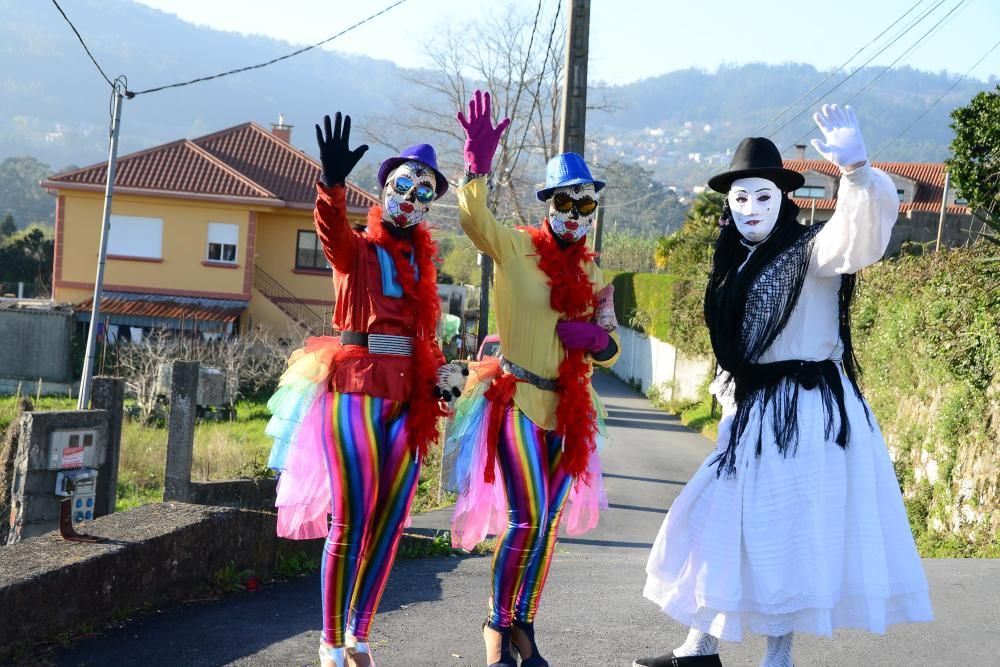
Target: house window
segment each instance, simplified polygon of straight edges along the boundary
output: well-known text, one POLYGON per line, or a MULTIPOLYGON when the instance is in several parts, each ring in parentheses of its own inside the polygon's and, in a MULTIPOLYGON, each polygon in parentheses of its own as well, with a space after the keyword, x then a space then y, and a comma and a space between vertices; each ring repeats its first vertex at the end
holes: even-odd
POLYGON ((905 200, 905 190, 901 188, 897 188, 897 190, 896 190, 899 201, 902 202, 905 200))
POLYGON ((117 215, 112 214, 110 220, 110 231, 107 249, 109 255, 150 259, 162 259, 162 246, 163 220, 159 218, 117 215))
POLYGON ((235 224, 209 222, 208 229, 207 260, 212 261, 230 263, 236 263, 239 231, 239 225, 235 224))
POLYGON ((794 192, 793 196, 797 198, 818 199, 825 199, 825 186, 805 185, 794 192))
POLYGON ((331 268, 324 254, 316 232, 301 230, 298 234, 296 253, 295 266, 298 269, 315 270, 328 270, 331 268))

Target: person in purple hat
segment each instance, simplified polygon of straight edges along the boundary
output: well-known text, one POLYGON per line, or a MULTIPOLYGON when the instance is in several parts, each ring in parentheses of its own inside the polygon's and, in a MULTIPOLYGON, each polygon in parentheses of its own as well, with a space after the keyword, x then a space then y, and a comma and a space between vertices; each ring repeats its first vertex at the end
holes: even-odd
POLYGON ((369 147, 349 148, 351 120, 337 112, 333 126, 328 115, 316 129, 322 165, 314 215, 315 228, 332 271, 336 302, 332 324, 339 337, 310 338, 291 358, 276 395, 268 403, 274 415, 266 430, 275 440, 268 466, 281 471, 277 502, 279 535, 295 539, 326 537, 321 573, 323 623, 320 656, 323 667, 373 665, 368 642, 370 629, 391 568, 419 478, 420 462, 437 436, 438 419, 446 413, 435 378, 445 360, 434 338, 440 313, 434 262, 438 250, 424 223, 434 201, 449 189, 430 144, 417 144, 382 162, 378 172, 382 204, 370 209, 365 231, 355 231, 347 219, 346 178, 369 147))
POLYGON ((453 545, 468 549, 490 533, 496 534, 489 613, 483 627, 487 663, 495 667, 515 666, 514 650, 519 654, 521 667, 547 667, 535 640, 534 622, 551 563, 560 522, 572 536, 596 526, 598 508, 605 506, 598 450, 603 438, 602 407, 589 382, 593 364, 612 365, 619 355, 615 322, 602 316, 599 296, 606 283, 586 244, 586 234, 594 222, 604 182, 594 179, 582 157, 574 153, 559 154, 547 164, 545 188, 538 192, 538 200, 548 203, 548 215, 539 227, 510 228, 496 221, 487 206, 487 178, 498 143, 509 119, 493 126, 489 93, 476 92, 467 115, 457 114, 465 132, 466 182, 458 192, 460 225, 476 246, 496 262, 496 315, 503 359, 472 368, 472 380, 458 402, 445 456, 458 461, 452 485, 459 493, 452 521, 453 545))

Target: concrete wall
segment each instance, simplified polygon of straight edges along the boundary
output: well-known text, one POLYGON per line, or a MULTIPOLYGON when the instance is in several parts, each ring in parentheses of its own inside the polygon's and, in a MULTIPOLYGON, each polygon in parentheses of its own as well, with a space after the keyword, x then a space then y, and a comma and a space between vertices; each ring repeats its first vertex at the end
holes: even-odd
POLYGON ((610 370, 622 380, 639 382, 643 392, 648 392, 651 387, 665 389, 664 395, 667 400, 696 400, 699 396, 699 391, 713 369, 711 360, 685 356, 671 345, 653 337, 644 335, 626 327, 619 327, 618 331, 621 341, 621 357, 610 370))
POLYGON ((0 377, 57 382, 68 382, 71 378, 71 341, 73 330, 73 313, 68 310, 51 311, 40 310, 0 309, 0 377))

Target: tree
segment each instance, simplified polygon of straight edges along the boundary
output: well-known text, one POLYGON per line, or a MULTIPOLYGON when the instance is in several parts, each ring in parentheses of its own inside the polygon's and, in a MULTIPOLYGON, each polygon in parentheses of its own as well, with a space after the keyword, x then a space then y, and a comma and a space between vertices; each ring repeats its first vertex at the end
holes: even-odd
POLYGON ((0 282, 22 282, 36 284, 36 292, 47 292, 50 288, 53 260, 53 241, 50 230, 34 225, 9 238, 4 247, 0 248, 0 282))
POLYGON ((947 165, 958 195, 967 200, 970 209, 975 212, 997 213, 1000 200, 1000 85, 995 90, 979 92, 966 106, 957 108, 950 114, 953 119, 951 127, 956 134, 951 144, 952 157, 948 159, 947 165))
POLYGON ((678 231, 668 236, 662 237, 658 241, 655 256, 657 267, 675 275, 696 275, 707 276, 711 268, 711 260, 714 243, 718 236, 718 220, 721 215, 725 196, 707 189, 696 197, 685 218, 684 226, 678 231))
POLYGON ((462 153, 464 134, 454 115, 465 107, 476 86, 491 91, 495 121, 508 116, 513 122, 503 136, 493 163, 494 185, 490 200, 498 219, 516 219, 521 225, 537 222, 538 215, 529 208, 545 162, 558 151, 565 24, 560 17, 562 3, 557 3, 552 17, 542 16, 541 9, 530 16, 515 8, 486 13, 484 18, 463 24, 445 23, 436 40, 430 42, 427 49, 434 67, 404 75, 419 91, 414 99, 399 103, 397 116, 374 118, 365 131, 375 141, 395 149, 421 140, 434 143, 444 174, 463 174, 462 153))
POLYGON ((0 209, 9 212, 23 224, 39 223, 48 226, 54 225, 55 207, 55 199, 39 186, 39 182, 51 173, 51 167, 32 157, 11 157, 0 162, 0 209))
POLYGON ((0 223, 0 237, 9 237, 17 232, 17 226, 11 213, 8 212, 0 223))
POLYGON ((604 220, 607 231, 650 237, 666 235, 680 228, 684 221, 687 207, 679 201, 677 194, 661 182, 653 178, 653 171, 638 164, 620 162, 607 165, 594 176, 607 182, 607 187, 600 192, 604 211, 604 220))

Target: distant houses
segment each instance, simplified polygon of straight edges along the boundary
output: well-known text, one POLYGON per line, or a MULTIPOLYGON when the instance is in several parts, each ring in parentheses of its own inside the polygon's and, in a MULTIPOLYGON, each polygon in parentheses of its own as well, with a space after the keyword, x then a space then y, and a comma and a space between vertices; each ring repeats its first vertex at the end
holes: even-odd
MULTIPOLYGON (((942 244, 948 246, 961 245, 969 239, 972 219, 968 206, 957 195, 953 187, 944 198, 945 164, 939 163, 873 162, 873 166, 885 171, 895 183, 900 202, 899 218, 892 234, 887 254, 897 254, 904 243, 930 243, 936 241, 942 204, 945 209, 942 244)), ((825 160, 810 160, 800 158, 784 161, 786 167, 802 173, 806 183, 793 193, 793 200, 802 209, 799 219, 805 223, 827 221, 834 212, 840 179, 839 168, 825 160)))
MULTIPOLYGON (((261 326, 282 335, 290 329, 319 335, 329 326, 332 298, 331 273, 313 230, 312 213, 320 164, 289 144, 291 127, 280 121, 269 131, 251 121, 191 140, 184 139, 120 157, 118 162, 100 320, 109 324, 109 333, 127 340, 138 340, 152 328, 196 332, 208 337, 235 333, 252 326, 261 326)), ((53 300, 75 304, 79 323, 90 321, 107 166, 102 163, 49 177, 40 184, 57 197, 53 275, 53 300)), ((363 223, 369 207, 378 202, 371 195, 348 183, 348 209, 351 222, 363 223)))

